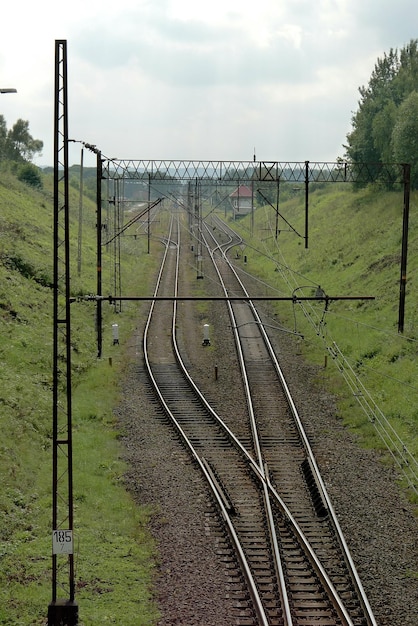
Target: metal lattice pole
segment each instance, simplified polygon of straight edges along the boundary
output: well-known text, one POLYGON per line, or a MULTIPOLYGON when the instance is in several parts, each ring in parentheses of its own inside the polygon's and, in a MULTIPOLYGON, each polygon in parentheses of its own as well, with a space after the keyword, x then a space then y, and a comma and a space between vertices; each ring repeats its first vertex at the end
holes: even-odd
POLYGON ((55 90, 54 123, 54 290, 53 317, 53 473, 52 479, 53 497, 52 524, 52 599, 48 609, 48 626, 72 626, 78 624, 78 609, 75 598, 73 547, 73 505, 71 373, 70 286, 69 231, 69 206, 67 80, 67 49, 65 40, 56 40, 55 45, 55 90))
POLYGON ((401 260, 400 289, 398 323, 398 333, 404 333, 405 304, 406 294, 407 270, 408 237, 409 223, 410 195, 411 175, 411 168, 410 164, 403 164, 403 171, 404 196, 403 217, 402 240, 401 260))
POLYGON ((102 331, 102 303, 100 298, 102 294, 102 210, 102 199, 101 195, 102 177, 102 164, 101 151, 92 146, 94 152, 96 153, 96 203, 97 207, 96 212, 97 255, 97 294, 98 298, 96 306, 96 320, 97 342, 97 358, 102 358, 102 353, 103 334, 102 331))

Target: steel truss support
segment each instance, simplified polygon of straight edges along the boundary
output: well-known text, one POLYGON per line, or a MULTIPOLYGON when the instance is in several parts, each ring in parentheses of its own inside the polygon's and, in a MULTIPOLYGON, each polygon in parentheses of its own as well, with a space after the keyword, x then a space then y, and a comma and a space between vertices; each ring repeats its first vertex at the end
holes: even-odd
POLYGON ((174 180, 183 181, 199 179, 203 182, 216 181, 226 183, 233 181, 274 182, 278 181, 299 183, 312 182, 344 182, 362 184, 379 181, 391 184, 403 183, 403 165, 398 163, 383 164, 377 163, 321 162, 307 161, 303 162, 251 161, 226 161, 146 160, 131 160, 105 159, 103 172, 104 178, 123 178, 127 180, 142 180, 147 181, 150 174, 154 181, 174 180))
POLYGON ((237 181, 248 183, 273 183, 277 185, 276 232, 277 239, 278 197, 280 183, 297 183, 304 184, 305 215, 304 234, 298 234, 289 222, 285 220, 290 229, 304 239, 307 249, 309 238, 309 192, 311 183, 321 183, 330 182, 363 185, 376 182, 384 183, 390 188, 396 186, 403 187, 404 198, 400 288, 398 326, 398 332, 402 333, 404 329, 408 227, 410 195, 410 168, 409 164, 393 163, 353 163, 341 161, 333 162, 309 162, 224 161, 146 160, 130 160, 104 159, 103 177, 109 179, 117 179, 145 181, 152 175, 154 181, 164 184, 177 182, 181 185, 185 181, 190 181, 187 188, 189 217, 191 219, 193 211, 190 206, 191 181, 199 180, 202 186, 210 184, 229 185, 237 181))
POLYGON ((52 510, 52 599, 48 609, 48 626, 72 626, 78 624, 78 609, 75 597, 73 549, 73 497, 72 452, 71 361, 70 294, 69 221, 69 182, 68 161, 67 52, 66 41, 58 39, 55 43, 55 95, 54 118, 54 249, 53 348, 53 432, 52 451, 53 459, 52 482, 53 497, 52 510))
POLYGON ((308 248, 309 234, 309 189, 311 183, 337 182, 363 185, 378 181, 383 182, 390 186, 406 184, 403 164, 395 163, 388 164, 376 163, 357 164, 346 162, 277 162, 255 161, 187 161, 174 160, 160 161, 104 159, 103 174, 104 179, 114 179, 146 181, 152 177, 156 184, 182 183, 186 181, 199 180, 202 185, 214 184, 221 185, 229 185, 234 182, 250 184, 254 190, 254 183, 269 183, 277 185, 281 182, 305 184, 305 232, 302 236, 305 242, 305 248, 308 248))

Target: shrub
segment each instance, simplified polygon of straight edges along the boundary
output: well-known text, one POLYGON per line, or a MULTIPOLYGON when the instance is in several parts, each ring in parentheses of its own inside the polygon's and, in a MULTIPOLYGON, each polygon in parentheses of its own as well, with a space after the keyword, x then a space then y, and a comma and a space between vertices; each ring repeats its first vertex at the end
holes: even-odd
POLYGON ((17 175, 18 179, 28 185, 34 187, 38 188, 42 188, 43 184, 39 168, 34 165, 30 163, 25 163, 19 167, 17 175))

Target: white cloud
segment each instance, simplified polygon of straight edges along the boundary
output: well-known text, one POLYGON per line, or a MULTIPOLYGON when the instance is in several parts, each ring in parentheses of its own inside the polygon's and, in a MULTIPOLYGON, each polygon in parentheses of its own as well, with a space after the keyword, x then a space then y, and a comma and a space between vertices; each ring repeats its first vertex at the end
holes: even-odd
POLYGON ((418 6, 414 0, 400 0, 395 4, 386 0, 283 0, 257 0, 213 0, 209 3, 192 0, 121 0, 116 4, 108 0, 75 0, 65 9, 50 0, 24 1, 7 7, 8 27, 3 29, 0 44, 0 85, 18 87, 18 94, 0 97, 1 111, 10 127, 18 117, 29 120, 33 136, 44 140, 45 148, 41 163, 52 163, 54 39, 66 39, 68 44, 69 106, 69 127, 71 136, 98 145, 106 155, 121 158, 189 158, 248 159, 255 145, 260 159, 306 160, 332 160, 341 153, 358 99, 358 87, 368 82, 376 60, 392 47, 402 47, 416 36, 418 6))

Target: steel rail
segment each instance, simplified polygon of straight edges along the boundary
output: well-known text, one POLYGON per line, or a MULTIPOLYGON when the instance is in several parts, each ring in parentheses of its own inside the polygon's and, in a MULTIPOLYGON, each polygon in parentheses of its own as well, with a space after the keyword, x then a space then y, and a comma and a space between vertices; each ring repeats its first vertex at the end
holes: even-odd
MULTIPOLYGON (((316 556, 298 524, 283 501, 271 485, 266 468, 260 468, 258 464, 246 450, 222 420, 207 402, 193 381, 183 363, 183 373, 204 405, 211 413, 228 435, 233 444, 243 453, 254 473, 263 485, 263 488, 267 488, 283 515, 287 518, 300 542, 306 548, 310 561, 331 597, 339 598, 320 561, 316 556)), ((178 421, 172 416, 173 422, 192 455, 199 465, 212 491, 216 500, 219 504, 222 515, 225 519, 232 542, 239 544, 233 525, 224 506, 218 489, 209 476, 205 466, 204 459, 200 459, 192 444, 188 441, 187 437, 178 421)), ((251 573, 242 548, 237 548, 237 554, 244 573, 251 573)), ((150 370, 150 377, 166 412, 170 416, 170 411, 158 389, 158 386, 150 370)), ((170 235, 166 243, 165 257, 168 251, 168 247, 174 245, 170 235)), ((176 360, 182 363, 180 352, 176 347, 176 360)), ((348 616, 344 623, 351 626, 352 622, 348 616)), ((148 360, 146 348, 143 348, 146 360, 148 360)), ((162 268, 157 281, 161 281, 162 268)), ((253 593, 257 593, 254 581, 253 593)), ((150 315, 154 306, 155 300, 153 300, 150 315)), ((259 623, 264 623, 262 615, 259 623)), ((148 332, 149 322, 148 319, 146 332, 148 332)), ((253 580, 252 575, 248 580, 253 580)), ((159 292, 157 287, 155 293, 159 292)), ((175 329, 175 322, 172 327, 175 329)), ((144 332, 144 341, 146 336, 144 332)))
MULTIPOLYGON (((273 362, 286 396, 305 449, 306 453, 312 464, 315 478, 320 486, 324 498, 341 547, 354 582, 367 619, 371 626, 377 626, 377 624, 350 552, 339 523, 334 509, 318 467, 315 457, 299 415, 273 347, 256 308, 249 298, 249 304, 265 343, 267 349, 273 362)), ((222 250, 223 257, 228 263, 245 293, 250 298, 246 289, 234 268, 227 258, 227 253, 232 246, 237 245, 229 242, 227 250, 222 250)), ((242 242, 242 238, 237 235, 239 241, 242 242)), ((222 220, 217 219, 223 224, 222 220)))
MULTIPOLYGON (((270 482, 267 475, 223 420, 208 402, 190 375, 182 360, 180 352, 177 347, 178 362, 182 367, 182 372, 196 395, 208 411, 228 436, 231 442, 240 452, 246 460, 249 466, 258 480, 267 486, 274 498, 276 503, 284 516, 289 521, 301 543, 309 549, 312 557, 311 562, 320 576, 329 592, 338 596, 327 574, 315 552, 310 545, 300 526, 293 516, 286 504, 273 487, 270 482)), ((166 405, 163 396, 159 395, 164 406, 166 405)), ((181 425, 178 425, 179 431, 182 432, 181 425)), ((170 412, 168 406, 166 411, 170 412)), ((196 460, 199 462, 199 456, 196 460)))
MULTIPOLYGON (((143 343, 144 358, 148 375, 160 402, 166 414, 171 420, 191 454, 199 466, 218 505, 227 527, 229 535, 237 555, 241 568, 249 589, 260 626, 270 626, 253 576, 244 552, 218 488, 209 471, 205 459, 201 458, 176 418, 171 411, 161 392, 152 371, 152 367, 148 355, 147 345, 148 333, 155 304, 155 299, 151 305, 144 332, 143 343)), ((187 371, 181 358, 176 339, 176 315, 177 305, 174 301, 172 321, 172 341, 176 357, 184 375, 187 371)), ((169 246, 173 244, 171 237, 172 233, 172 221, 170 227, 170 235, 167 240, 166 246, 156 283, 155 295, 158 291, 166 262, 169 246)), ((177 290, 178 278, 180 241, 177 245, 175 291, 177 290)), ((202 395, 195 385, 193 391, 197 390, 199 398, 203 399, 202 395)), ((205 400, 205 408, 210 407, 205 400)), ((188 374, 187 378, 191 380, 188 374)))
MULTIPOLYGON (((257 458, 259 471, 263 479, 262 481, 263 495, 269 532, 272 545, 272 550, 274 557, 274 561, 282 605, 285 626, 293 626, 293 620, 290 607, 289 597, 279 547, 274 520, 266 478, 261 446, 258 433, 257 425, 252 403, 250 387, 243 353, 235 316, 231 302, 227 301, 227 306, 233 329, 242 379, 243 380, 250 420, 250 424, 257 458)), ((208 243, 202 232, 203 239, 212 259, 212 262, 225 295, 228 296, 228 291, 208 243)), ((214 240, 213 234, 210 234, 214 240)))
MULTIPOLYGON (((263 488, 268 490, 275 499, 281 511, 290 522, 311 563, 328 593, 332 599, 338 613, 347 626, 352 626, 352 621, 339 595, 312 547, 286 505, 273 488, 268 477, 268 470, 262 459, 261 449, 259 449, 258 459, 259 459, 258 474, 263 484, 263 488)), ((231 304, 228 302, 229 309, 243 378, 247 396, 247 402, 250 411, 252 428, 258 441, 257 429, 251 401, 251 393, 239 334, 231 304)), ((277 564, 279 572, 279 580, 286 598, 286 616, 291 625, 292 621, 286 587, 276 535, 273 530, 273 542, 278 554, 277 564)), ((249 297, 245 288, 226 256, 223 247, 234 246, 232 235, 229 242, 219 245, 211 230, 207 228, 208 233, 216 244, 215 250, 219 250, 223 258, 228 264, 245 294, 249 297)), ((226 294, 227 289, 215 261, 213 251, 207 246, 209 252, 221 283, 226 294)), ((263 330, 261 320, 257 319, 261 330, 263 330)), ((266 501, 271 512, 269 499, 267 496, 266 501)), ((257 312, 251 308, 253 315, 257 312)))
POLYGON ((183 373, 197 395, 208 410, 228 435, 232 443, 243 453, 255 475, 262 484, 263 488, 267 487, 284 517, 288 520, 307 556, 322 583, 337 607, 338 611, 346 626, 353 626, 350 618, 334 586, 322 564, 296 520, 285 503, 271 484, 268 478, 268 472, 256 462, 251 455, 236 437, 218 414, 214 410, 204 397, 195 383, 184 365, 179 351, 177 351, 178 359, 178 363, 182 365, 183 373))

